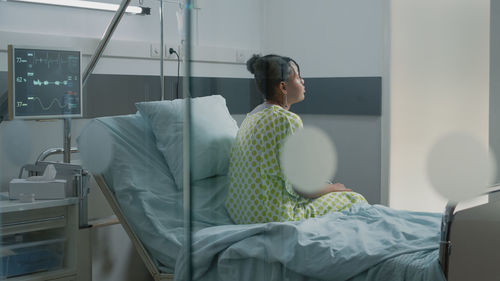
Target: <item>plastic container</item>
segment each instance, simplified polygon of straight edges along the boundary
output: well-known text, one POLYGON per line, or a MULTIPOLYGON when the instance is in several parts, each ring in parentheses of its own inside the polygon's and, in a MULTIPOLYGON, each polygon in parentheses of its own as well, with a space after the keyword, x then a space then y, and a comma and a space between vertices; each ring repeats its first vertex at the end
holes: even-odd
POLYGON ((0 279, 4 279, 6 278, 44 271, 50 271, 60 269, 63 267, 65 243, 65 238, 47 240, 6 245, 0 246, 0 279))

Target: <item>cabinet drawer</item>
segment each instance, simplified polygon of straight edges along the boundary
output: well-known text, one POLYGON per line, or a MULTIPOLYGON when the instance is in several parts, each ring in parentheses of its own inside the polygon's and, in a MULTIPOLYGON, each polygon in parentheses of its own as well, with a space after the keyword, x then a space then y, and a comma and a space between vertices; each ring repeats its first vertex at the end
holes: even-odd
POLYGON ((54 239, 30 242, 17 243, 2 247, 0 251, 0 279, 29 274, 37 272, 52 271, 63 268, 65 240, 63 237, 58 239, 54 239))
POLYGON ((65 207, 56 207, 52 208, 5 213, 0 214, 0 220, 1 224, 0 229, 0 234, 4 235, 41 230, 45 229, 65 227, 67 220, 67 212, 65 207))

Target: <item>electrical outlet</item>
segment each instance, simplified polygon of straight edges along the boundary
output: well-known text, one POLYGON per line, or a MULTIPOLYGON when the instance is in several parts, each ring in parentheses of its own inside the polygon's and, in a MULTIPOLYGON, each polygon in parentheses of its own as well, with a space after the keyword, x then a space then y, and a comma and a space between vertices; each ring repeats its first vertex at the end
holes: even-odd
POLYGON ((239 63, 245 63, 247 58, 245 52, 241 50, 237 50, 236 53, 236 62, 239 63))
POLYGON ((179 51, 178 46, 174 45, 170 45, 166 44, 164 49, 165 53, 164 54, 165 58, 170 59, 177 59, 177 57, 174 53, 170 54, 169 50, 170 48, 174 49, 177 53, 178 55, 179 53, 179 51))
POLYGON ((159 44, 154 43, 150 44, 150 57, 153 58, 160 58, 161 54, 161 50, 160 44, 159 44))

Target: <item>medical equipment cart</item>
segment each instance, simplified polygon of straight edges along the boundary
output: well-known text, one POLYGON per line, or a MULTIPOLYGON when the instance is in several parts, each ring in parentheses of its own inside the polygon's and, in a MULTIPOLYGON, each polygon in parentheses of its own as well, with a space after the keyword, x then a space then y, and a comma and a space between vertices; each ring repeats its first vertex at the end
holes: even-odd
POLYGON ((49 280, 66 281, 77 280, 77 250, 78 224, 78 198, 73 197, 55 200, 38 200, 28 203, 22 203, 18 200, 8 200, 4 194, 0 201, 0 280, 5 279, 11 281, 21 281, 49 280))

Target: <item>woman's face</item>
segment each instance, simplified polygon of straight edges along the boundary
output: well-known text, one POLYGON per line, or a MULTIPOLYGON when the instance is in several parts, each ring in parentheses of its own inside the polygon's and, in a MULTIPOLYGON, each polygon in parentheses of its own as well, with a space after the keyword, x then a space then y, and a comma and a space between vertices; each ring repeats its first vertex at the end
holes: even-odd
POLYGON ((305 97, 304 95, 305 91, 304 81, 300 76, 298 72, 298 69, 295 63, 291 62, 290 63, 291 67, 293 70, 288 81, 284 82, 287 96, 287 101, 289 105, 290 105, 303 101, 305 97))

